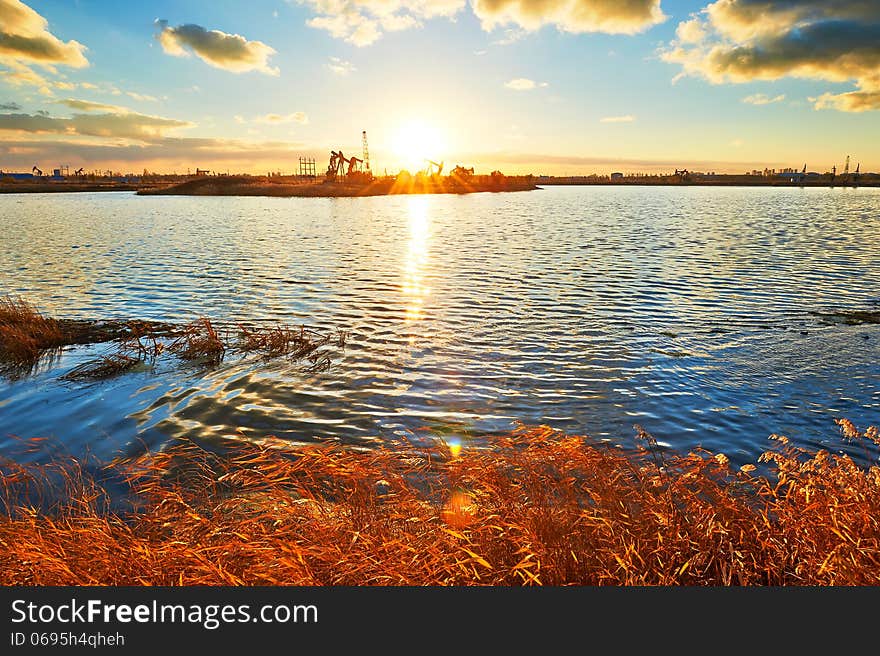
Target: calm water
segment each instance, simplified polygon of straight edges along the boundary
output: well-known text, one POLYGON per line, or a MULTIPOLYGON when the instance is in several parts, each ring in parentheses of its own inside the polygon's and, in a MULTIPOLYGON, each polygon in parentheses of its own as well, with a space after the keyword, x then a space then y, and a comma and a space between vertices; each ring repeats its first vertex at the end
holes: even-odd
POLYGON ((258 439, 271 434, 290 441, 335 440, 358 446, 456 437, 467 445, 486 444, 517 421, 546 424, 627 444, 638 422, 671 448, 685 450, 701 445, 743 462, 764 450, 769 433, 780 432, 805 445, 837 445, 832 417, 847 416, 861 426, 880 421, 880 325, 829 325, 811 312, 847 309, 877 309, 880 302, 880 189, 566 188, 514 194, 321 199, 138 197, 128 194, 0 195, 0 293, 22 294, 56 317, 145 318, 184 321, 205 315, 218 319, 276 320, 350 330, 349 342, 326 373, 308 374, 300 363, 232 358, 213 370, 166 364, 99 383, 62 382, 58 376, 95 354, 95 347, 73 349, 33 377, 0 381, 0 451, 12 449, 10 435, 51 437, 72 453, 92 452, 102 457, 159 447, 181 437, 258 439))

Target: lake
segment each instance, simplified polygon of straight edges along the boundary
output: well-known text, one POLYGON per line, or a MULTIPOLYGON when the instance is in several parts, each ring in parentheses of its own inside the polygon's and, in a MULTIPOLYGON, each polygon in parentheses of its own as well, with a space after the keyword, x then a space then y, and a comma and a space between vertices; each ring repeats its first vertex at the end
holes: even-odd
POLYGON ((336 440, 356 448, 456 440, 465 448, 490 447, 492 438, 523 421, 631 446, 634 423, 644 426, 666 448, 683 452, 698 447, 724 452, 735 462, 750 462, 767 447, 770 433, 782 433, 804 447, 840 448, 832 418, 845 416, 861 426, 880 422, 880 325, 832 320, 820 313, 880 310, 880 189, 840 189, 667 187, 553 187, 522 193, 324 199, 141 197, 128 193, 0 195, 0 294, 20 294, 54 317, 190 320, 203 315, 222 321, 275 321, 349 331, 347 342, 325 372, 311 372, 300 362, 231 356, 213 368, 166 362, 99 382, 63 381, 60 376, 108 346, 74 347, 24 378, 0 379, 0 453, 14 451, 17 437, 51 437, 45 450, 27 457, 43 459, 58 451, 107 457, 163 447, 180 438, 260 440, 270 435, 295 443, 336 440))

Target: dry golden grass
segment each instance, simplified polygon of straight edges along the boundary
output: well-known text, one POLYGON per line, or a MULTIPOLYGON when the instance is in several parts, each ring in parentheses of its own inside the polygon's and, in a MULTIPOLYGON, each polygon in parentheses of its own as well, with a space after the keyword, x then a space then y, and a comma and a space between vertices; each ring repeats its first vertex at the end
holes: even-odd
MULTIPOLYGON (((258 445, 236 446, 220 456, 188 442, 163 452, 111 464, 105 473, 123 477, 131 487, 135 509, 124 513, 108 512, 109 495, 76 464, 37 468, 4 462, 0 491, 0 583, 7 585, 131 584, 190 585, 248 584, 335 585, 630 585, 880 585, 880 467, 860 468, 850 458, 821 451, 810 455, 777 437, 765 457, 767 476, 756 475, 754 465, 732 472, 725 456, 702 453, 662 458, 645 432, 643 450, 633 454, 541 427, 515 431, 483 450, 466 450, 456 457, 442 446, 430 451, 354 451, 335 446, 313 446, 289 451, 277 440, 258 445)), ((841 420, 844 439, 860 441, 875 462, 880 441, 876 427, 862 433, 841 420)))
POLYGON ((56 321, 45 317, 31 304, 22 298, 3 295, 0 299, 0 363, 4 368, 25 369, 32 368, 46 351, 55 349, 64 344, 64 334, 56 321))

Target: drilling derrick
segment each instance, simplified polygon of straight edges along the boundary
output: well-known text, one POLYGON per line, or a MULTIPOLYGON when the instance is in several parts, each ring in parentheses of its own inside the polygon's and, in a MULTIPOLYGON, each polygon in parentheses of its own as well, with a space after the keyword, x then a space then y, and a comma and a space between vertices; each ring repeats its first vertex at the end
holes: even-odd
POLYGON ((367 132, 364 130, 362 134, 363 154, 362 152, 363 157, 364 171, 369 174, 371 171, 367 136, 367 132))

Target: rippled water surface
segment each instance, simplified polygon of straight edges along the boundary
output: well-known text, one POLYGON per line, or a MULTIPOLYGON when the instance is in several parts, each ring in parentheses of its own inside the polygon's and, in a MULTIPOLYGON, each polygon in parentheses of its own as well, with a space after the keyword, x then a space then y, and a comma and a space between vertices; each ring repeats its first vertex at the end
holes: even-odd
POLYGON ((294 442, 333 439, 360 446, 455 437, 467 444, 491 444, 491 434, 511 428, 515 421, 538 423, 627 443, 637 422, 672 449, 709 448, 742 460, 755 457, 775 431, 809 446, 836 443, 832 417, 846 416, 861 425, 880 422, 880 325, 825 321, 814 312, 880 309, 880 189, 553 187, 527 193, 326 199, 139 197, 129 194, 0 195, 0 293, 22 294, 53 316, 93 318, 272 320, 351 331, 346 346, 326 373, 308 373, 301 363, 232 357, 216 368, 163 364, 101 382, 63 382, 59 377, 97 352, 95 347, 74 347, 30 377, 0 380, 0 450, 11 448, 12 436, 49 436, 75 454, 88 450, 102 457, 159 447, 181 436, 258 438, 271 434, 294 442))

